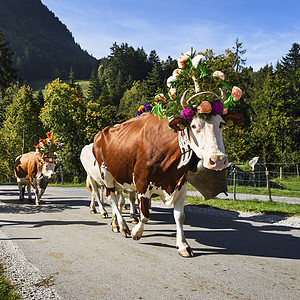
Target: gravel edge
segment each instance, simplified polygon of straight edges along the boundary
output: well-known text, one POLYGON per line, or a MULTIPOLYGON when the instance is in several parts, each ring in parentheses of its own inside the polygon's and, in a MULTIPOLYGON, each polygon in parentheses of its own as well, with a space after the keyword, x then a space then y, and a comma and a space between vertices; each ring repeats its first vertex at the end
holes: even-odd
POLYGON ((20 296, 24 299, 44 300, 53 299, 62 299, 52 286, 54 283, 51 274, 49 277, 45 277, 38 268, 28 261, 23 252, 15 243, 6 236, 4 232, 0 228, 0 262, 4 270, 4 274, 10 281, 15 287, 20 296))

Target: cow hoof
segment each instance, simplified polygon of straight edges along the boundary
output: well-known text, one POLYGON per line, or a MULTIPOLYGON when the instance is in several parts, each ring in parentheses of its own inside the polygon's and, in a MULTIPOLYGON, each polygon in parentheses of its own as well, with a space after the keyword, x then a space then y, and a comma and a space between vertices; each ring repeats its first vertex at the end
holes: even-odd
POLYGON ((130 222, 133 224, 138 224, 139 220, 137 216, 130 214, 130 222))
POLYGON ((119 227, 117 226, 112 226, 112 231, 115 233, 119 233, 119 227))
POLYGON ((120 230, 121 233, 125 238, 130 237, 130 233, 129 229, 125 228, 121 229, 120 230))
POLYGON ((97 214, 97 210, 95 209, 91 209, 90 212, 92 214, 97 214))
POLYGON ((107 212, 103 212, 105 213, 101 213, 101 217, 104 219, 108 218, 109 217, 107 212))
POLYGON ((39 204, 40 206, 40 202, 39 202, 34 203, 38 206, 39 204))
POLYGON ((180 250, 178 250, 179 255, 181 255, 183 257, 193 257, 194 255, 192 250, 189 246, 180 250))

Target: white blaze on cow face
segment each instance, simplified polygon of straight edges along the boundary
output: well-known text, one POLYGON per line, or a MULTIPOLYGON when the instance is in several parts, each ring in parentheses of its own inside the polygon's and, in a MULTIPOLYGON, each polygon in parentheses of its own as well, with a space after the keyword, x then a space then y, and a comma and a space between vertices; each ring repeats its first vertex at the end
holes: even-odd
POLYGON ((45 162, 43 163, 42 172, 43 176, 44 176, 49 179, 56 179, 57 176, 55 170, 55 163, 53 162, 45 162))
POLYGON ((222 137, 222 128, 225 123, 220 115, 214 115, 211 119, 207 120, 200 118, 194 118, 191 124, 191 147, 196 154, 200 159, 198 167, 204 167, 213 170, 221 170, 227 167, 228 162, 225 154, 225 150, 222 137))

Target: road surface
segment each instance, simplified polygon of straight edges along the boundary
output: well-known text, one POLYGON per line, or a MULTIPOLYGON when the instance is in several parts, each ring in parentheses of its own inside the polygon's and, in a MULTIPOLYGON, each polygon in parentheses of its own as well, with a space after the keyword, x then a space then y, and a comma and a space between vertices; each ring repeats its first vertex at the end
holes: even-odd
MULTIPOLYGON (((152 201, 151 219, 146 225, 142 240, 136 241, 111 232, 110 219, 101 219, 100 215, 89 214, 89 194, 85 188, 62 188, 48 187, 39 206, 18 201, 17 186, 0 185, 0 244, 4 246, 10 244, 15 246, 12 256, 17 250, 24 256, 23 260, 38 270, 50 282, 49 286, 63 299, 73 300, 92 299, 266 299, 300 299, 300 241, 299 218, 290 219, 233 212, 224 212, 220 210, 190 207, 186 207, 185 232, 187 239, 195 254, 193 258, 183 258, 178 255, 175 246, 175 237, 176 231, 171 209, 166 207, 160 202, 152 201)), ((125 219, 129 220, 129 213, 125 210, 125 219)), ((107 206, 109 214, 112 210, 107 206)))

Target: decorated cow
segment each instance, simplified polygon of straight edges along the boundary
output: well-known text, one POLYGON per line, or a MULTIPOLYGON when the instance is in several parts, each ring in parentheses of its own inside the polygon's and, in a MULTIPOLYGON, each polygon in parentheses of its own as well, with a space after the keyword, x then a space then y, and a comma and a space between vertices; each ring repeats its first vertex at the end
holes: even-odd
POLYGON ((48 184, 52 179, 56 179, 55 165, 56 157, 56 151, 62 148, 62 144, 58 142, 49 131, 46 139, 41 139, 39 143, 36 147, 37 151, 33 152, 26 153, 19 156, 15 159, 14 170, 15 176, 17 180, 19 191, 20 192, 19 197, 20 200, 24 200, 24 196, 25 188, 27 185, 28 196, 28 200, 32 201, 31 191, 31 187, 33 187, 35 194, 35 204, 38 205, 40 204, 40 200, 45 191, 48 184))
MULTIPOLYGON (((224 82, 223 73, 214 72, 209 62, 203 56, 190 53, 179 58, 179 67, 168 81, 169 95, 158 95, 152 113, 147 112, 116 126, 106 128, 95 136, 93 146, 93 153, 99 166, 102 180, 106 187, 107 195, 112 203, 117 203, 115 191, 121 189, 136 191, 138 200, 139 212, 139 222, 131 231, 132 238, 137 240, 142 237, 144 226, 150 217, 149 211, 151 195, 155 194, 161 196, 162 201, 174 207, 174 215, 177 231, 177 239, 176 244, 179 254, 187 258, 194 255, 185 238, 183 230, 184 215, 184 203, 188 187, 188 180, 207 198, 215 197, 218 193, 227 191, 226 180, 226 168, 228 163, 222 139, 222 129, 226 124, 233 125, 243 121, 243 117, 235 113, 228 113, 229 109, 235 106, 235 102, 241 95, 240 89, 231 87, 224 82)), ((125 235, 129 234, 129 228, 121 216, 118 220, 121 232, 125 235)))

